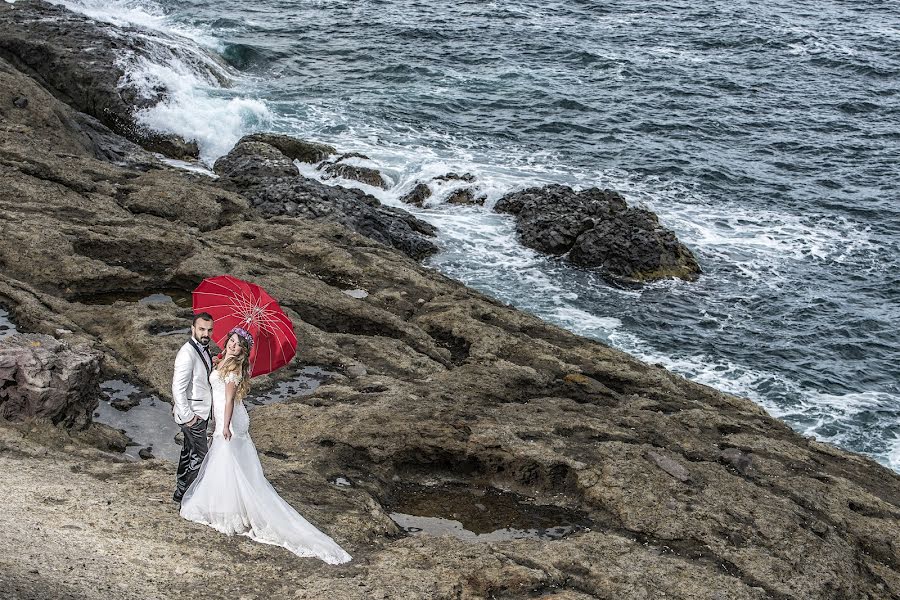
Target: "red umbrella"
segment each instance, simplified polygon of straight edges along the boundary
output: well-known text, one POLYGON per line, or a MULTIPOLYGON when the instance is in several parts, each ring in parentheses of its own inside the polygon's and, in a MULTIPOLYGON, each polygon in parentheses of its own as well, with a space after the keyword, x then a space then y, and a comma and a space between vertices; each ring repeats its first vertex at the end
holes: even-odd
POLYGON ((296 352, 297 342, 292 323, 275 300, 261 286, 227 275, 204 279, 193 292, 193 309, 195 313, 208 312, 215 320, 214 332, 218 339, 214 338, 218 346, 223 348, 228 334, 233 327, 241 327, 253 335, 254 343, 250 353, 251 377, 269 373, 290 362, 296 352))

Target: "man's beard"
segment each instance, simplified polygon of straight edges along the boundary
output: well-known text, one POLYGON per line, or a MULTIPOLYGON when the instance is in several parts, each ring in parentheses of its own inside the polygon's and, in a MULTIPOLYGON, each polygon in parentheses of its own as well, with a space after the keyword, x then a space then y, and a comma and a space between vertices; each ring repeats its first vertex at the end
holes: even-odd
POLYGON ((203 336, 198 339, 199 343, 204 346, 208 345, 210 341, 210 337, 206 336, 203 336))

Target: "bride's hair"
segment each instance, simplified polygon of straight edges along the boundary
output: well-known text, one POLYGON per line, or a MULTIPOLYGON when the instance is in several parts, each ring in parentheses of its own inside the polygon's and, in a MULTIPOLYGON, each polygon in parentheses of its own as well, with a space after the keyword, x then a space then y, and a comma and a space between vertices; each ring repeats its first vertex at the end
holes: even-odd
POLYGON ((236 332, 232 332, 226 340, 223 346, 226 346, 232 337, 236 337, 238 343, 241 349, 241 353, 237 356, 224 358, 217 368, 223 378, 230 373, 237 373, 241 378, 237 385, 235 398, 238 402, 243 399, 249 391, 250 387, 250 364, 249 360, 250 348, 248 341, 236 332))

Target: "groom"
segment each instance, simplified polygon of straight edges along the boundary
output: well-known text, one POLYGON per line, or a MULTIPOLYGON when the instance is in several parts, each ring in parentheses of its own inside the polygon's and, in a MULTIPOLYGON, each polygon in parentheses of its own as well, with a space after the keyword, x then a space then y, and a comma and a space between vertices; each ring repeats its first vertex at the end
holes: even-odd
POLYGON ((213 329, 213 317, 205 311, 194 316, 191 328, 191 338, 179 349, 175 361, 172 386, 173 406, 173 415, 183 434, 183 444, 177 469, 176 488, 172 498, 176 502, 181 502, 184 493, 196 477, 200 466, 208 450, 207 435, 207 425, 211 410, 212 394, 209 378, 212 368, 212 359, 208 349, 213 329))

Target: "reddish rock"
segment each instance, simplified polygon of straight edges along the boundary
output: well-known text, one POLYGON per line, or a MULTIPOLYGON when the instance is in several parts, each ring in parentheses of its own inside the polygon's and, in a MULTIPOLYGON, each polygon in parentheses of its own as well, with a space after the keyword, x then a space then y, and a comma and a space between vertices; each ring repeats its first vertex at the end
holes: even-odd
POLYGON ((9 420, 22 420, 32 418, 43 418, 75 428, 83 428, 90 423, 92 413, 99 403, 100 355, 86 346, 71 347, 67 344, 50 336, 38 334, 17 334, 0 342, 0 416, 9 420))

